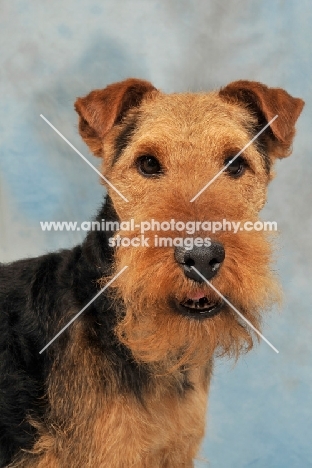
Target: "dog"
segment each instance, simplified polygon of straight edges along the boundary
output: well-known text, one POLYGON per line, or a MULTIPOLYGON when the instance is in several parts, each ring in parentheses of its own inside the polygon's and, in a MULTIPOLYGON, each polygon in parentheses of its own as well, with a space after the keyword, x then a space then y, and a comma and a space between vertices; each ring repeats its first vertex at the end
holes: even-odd
POLYGON ((206 221, 256 222, 266 199, 267 186, 272 178, 275 159, 290 155, 296 122, 305 103, 284 90, 245 80, 235 81, 215 92, 164 94, 145 80, 129 78, 77 99, 75 107, 79 115, 79 132, 93 154, 102 158, 101 172, 108 190, 104 203, 96 218, 97 224, 108 223, 109 228, 90 231, 82 244, 73 248, 0 266, 1 361, 0 386, 0 466, 14 468, 131 468, 192 468, 204 433, 209 385, 216 356, 225 355, 236 357, 252 348, 263 314, 279 298, 279 287, 272 271, 272 246, 267 231, 240 229, 236 232, 222 228, 207 236, 206 221), (182 225, 196 228, 196 236, 189 237, 182 225))

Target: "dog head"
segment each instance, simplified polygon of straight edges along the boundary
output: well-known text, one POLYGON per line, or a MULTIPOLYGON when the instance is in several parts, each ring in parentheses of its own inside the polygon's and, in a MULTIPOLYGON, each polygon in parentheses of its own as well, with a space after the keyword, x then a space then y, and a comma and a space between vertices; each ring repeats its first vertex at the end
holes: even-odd
POLYGON ((217 92, 201 93, 164 94, 144 80, 129 79, 77 99, 75 106, 80 117, 79 128, 81 136, 95 155, 102 157, 102 172, 119 221, 124 223, 125 228, 116 232, 113 244, 116 248, 115 273, 127 265, 126 270, 112 285, 125 307, 116 330, 119 339, 130 348, 136 359, 149 363, 164 362, 193 365, 206 362, 216 351, 236 355, 252 346, 252 333, 242 316, 259 330, 261 313, 277 299, 278 288, 271 270, 271 245, 266 232, 257 228, 247 230, 244 226, 254 227, 259 220, 258 215, 266 200, 267 185, 271 178, 274 161, 289 155, 295 131, 295 123, 303 107, 303 101, 278 88, 270 88, 257 82, 239 81, 231 83, 217 92))

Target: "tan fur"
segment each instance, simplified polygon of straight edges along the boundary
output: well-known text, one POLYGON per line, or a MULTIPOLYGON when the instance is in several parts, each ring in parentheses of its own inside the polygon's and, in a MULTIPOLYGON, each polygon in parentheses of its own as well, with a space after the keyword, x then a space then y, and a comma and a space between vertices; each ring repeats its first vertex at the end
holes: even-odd
MULTIPOLYGON (((112 168, 107 164, 118 132, 116 127, 104 142, 104 164, 108 178, 130 201, 126 204, 118 195, 110 191, 114 206, 121 220, 133 218, 138 222, 153 218, 159 221, 173 218, 186 222, 190 220, 204 221, 226 219, 230 221, 258 220, 258 213, 264 204, 269 176, 265 172, 263 159, 251 145, 244 153, 252 169, 240 180, 230 180, 224 173, 192 204, 190 200, 223 166, 226 155, 234 155, 250 141, 247 130, 254 120, 246 110, 220 100, 217 93, 203 94, 162 95, 154 93, 140 107, 141 115, 137 130, 123 156, 112 168), (154 154, 166 167, 167 175, 157 180, 144 179, 133 165, 133 161, 139 154, 154 154), (189 179, 186 175, 191 175, 192 183, 187 183, 189 179)), ((172 295, 180 300, 199 287, 187 279, 174 259, 171 248, 138 248, 132 249, 119 247, 116 256, 116 271, 129 264, 129 269, 113 284, 127 304, 127 315, 117 328, 119 339, 128 345, 137 358, 150 363, 161 360, 169 361, 170 354, 179 355, 179 364, 196 365, 204 364, 216 350, 237 356, 246 347, 251 348, 251 336, 233 311, 202 323, 186 320, 171 310, 163 299, 172 295), (158 287, 146 286, 150 282, 158 287), (136 312, 132 313, 132 304, 136 312)), ((249 232, 241 231, 234 235, 230 232, 217 232, 212 238, 225 244, 227 253, 222 272, 212 281, 216 288, 238 308, 244 311, 246 317, 259 329, 261 312, 278 299, 278 288, 271 272, 271 247, 266 232, 249 232)), ((202 288, 208 297, 216 298, 216 294, 205 284, 202 288)), ((122 232, 123 236, 136 237, 139 232, 122 232)), ((178 232, 166 232, 166 237, 176 237, 178 232)), ((205 232, 197 232, 198 236, 205 237, 205 232)))
POLYGON ((192 467, 192 462, 197 452, 199 443, 204 433, 208 386, 211 372, 211 364, 207 363, 205 367, 194 369, 191 375, 191 380, 196 390, 183 400, 177 399, 174 394, 173 387, 179 377, 178 372, 170 376, 155 376, 152 382, 145 401, 139 404, 135 397, 125 396, 117 386, 108 363, 104 363, 110 384, 106 394, 101 389, 99 369, 103 369, 103 362, 84 345, 84 336, 83 323, 73 325, 72 339, 64 362, 58 364, 51 374, 49 385, 49 397, 52 409, 45 426, 37 425, 40 437, 30 454, 25 454, 20 462, 13 463, 9 468, 75 468, 80 467, 135 468, 192 467))
MULTIPOLYGON (((72 325, 65 356, 55 363, 48 381, 48 398, 51 409, 44 422, 34 422, 38 429, 39 438, 32 451, 22 455, 10 468, 191 468, 204 433, 207 396, 214 355, 226 354, 236 357, 253 346, 253 333, 231 308, 227 307, 217 316, 202 321, 190 320, 177 313, 171 305, 170 299, 182 300, 195 292, 203 292, 209 299, 216 300, 218 295, 207 285, 188 280, 174 258, 173 249, 152 247, 120 248, 116 252, 113 276, 125 266, 129 267, 113 284, 108 292, 120 305, 119 318, 115 332, 118 339, 130 349, 135 360, 149 366, 151 379, 142 401, 118 387, 116 376, 109 361, 104 359, 85 339, 87 326, 82 317, 72 325), (186 370, 193 388, 182 396, 178 393, 186 370)), ((194 94, 190 93, 166 95, 157 90, 148 82, 132 79, 93 92, 75 102, 80 118, 80 133, 95 155, 103 157, 102 172, 130 202, 126 203, 109 186, 108 191, 121 222, 133 218, 138 223, 145 220, 209 221, 224 219, 228 221, 255 221, 266 200, 267 185, 272 176, 256 146, 251 144, 243 153, 249 167, 243 177, 235 180, 223 173, 195 202, 189 203, 199 190, 223 168, 226 159, 237 154, 250 140, 252 130, 257 124, 257 119, 270 119, 275 112, 281 114, 264 137, 272 164, 277 157, 289 154, 296 120, 302 108, 302 100, 289 96, 285 91, 246 81, 232 83, 218 92, 194 94), (137 168, 136 159, 145 154, 156 156, 164 168, 164 175, 156 179, 142 177, 137 168), (137 122, 135 131, 117 162, 113 164, 116 140, 123 130, 135 118, 137 122)), ((272 244, 266 232, 220 231, 210 236, 225 246, 226 255, 222 268, 212 283, 255 327, 260 328, 262 313, 279 299, 279 289, 272 270, 272 244)), ((138 232, 121 232, 126 237, 136 237, 138 232)), ((166 237, 182 236, 177 232, 167 232, 166 237)), ((195 236, 206 237, 207 233, 198 231, 195 236)), ((102 278, 103 286, 109 278, 102 278)))

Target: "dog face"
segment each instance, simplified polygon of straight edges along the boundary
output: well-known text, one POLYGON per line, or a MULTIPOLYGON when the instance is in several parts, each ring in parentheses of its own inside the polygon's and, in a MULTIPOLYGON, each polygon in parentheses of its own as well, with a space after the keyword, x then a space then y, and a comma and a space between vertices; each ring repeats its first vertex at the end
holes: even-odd
POLYGON ((271 271, 271 246, 266 232, 239 228, 236 233, 224 227, 223 220, 233 223, 255 223, 265 202, 267 185, 272 176, 272 166, 275 160, 289 154, 294 133, 294 126, 303 106, 303 102, 280 89, 269 88, 259 83, 244 81, 233 82, 218 92, 205 93, 163 94, 146 81, 130 79, 93 92, 77 100, 76 109, 80 116, 79 130, 81 135, 95 155, 102 157, 102 173, 109 181, 108 192, 120 221, 135 220, 135 228, 116 233, 133 241, 131 246, 120 243, 116 248, 115 272, 125 266, 129 267, 113 284, 117 297, 125 304, 116 331, 120 341, 129 347, 136 359, 151 363, 166 362, 173 366, 206 363, 215 351, 237 355, 252 346, 252 337, 249 329, 224 299, 228 301, 244 315, 256 328, 260 328, 261 312, 278 299, 278 288, 271 271), (166 226, 166 232, 156 232, 151 228, 146 230, 142 239, 142 222, 145 228, 152 219, 156 226, 166 226), (222 228, 213 233, 205 231, 207 220, 223 224, 222 228), (177 227, 182 224, 196 228, 191 237, 177 227), (253 143, 249 143, 277 114, 278 116, 253 143), (127 203, 113 188, 126 196, 127 203), (143 242, 138 246, 133 244, 138 238, 143 242), (167 238, 160 247, 159 237, 167 238), (232 159, 243 149, 242 153, 231 163, 232 159), (189 244, 195 237, 197 244, 189 244), (204 279, 212 282, 214 289, 204 279))

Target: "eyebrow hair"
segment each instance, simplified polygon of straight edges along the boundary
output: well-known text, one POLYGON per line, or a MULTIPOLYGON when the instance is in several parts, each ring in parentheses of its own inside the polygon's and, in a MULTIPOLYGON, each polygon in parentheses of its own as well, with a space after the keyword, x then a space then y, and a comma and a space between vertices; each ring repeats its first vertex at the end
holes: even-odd
POLYGON ((131 139, 137 128, 138 120, 138 115, 135 115, 126 123, 119 134, 116 138, 115 143, 115 153, 113 159, 112 165, 113 165, 118 161, 126 147, 128 146, 131 140, 131 139))
MULTIPOLYGON (((270 171, 272 164, 267 148, 268 144, 268 138, 274 138, 273 132, 269 126, 252 144, 261 156, 263 160, 266 173, 270 175, 270 171)), ((257 124, 252 126, 248 125, 245 127, 251 140, 268 122, 264 119, 260 118, 257 124)))
POLYGON ((255 142, 254 143, 257 150, 262 157, 262 159, 263 159, 266 172, 268 174, 270 173, 271 165, 271 160, 269 155, 267 151, 266 150, 266 146, 265 142, 260 140, 260 141, 255 140, 255 142))

